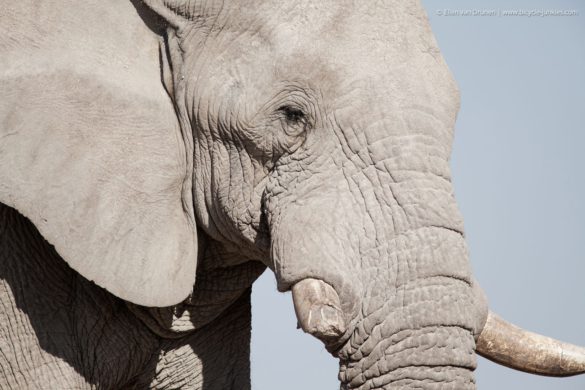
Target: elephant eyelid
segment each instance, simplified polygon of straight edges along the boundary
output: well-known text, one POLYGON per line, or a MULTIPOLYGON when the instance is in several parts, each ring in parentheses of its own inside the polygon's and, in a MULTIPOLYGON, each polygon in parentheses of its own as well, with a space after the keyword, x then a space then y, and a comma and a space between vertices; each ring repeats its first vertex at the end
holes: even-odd
POLYGON ((281 113, 282 113, 287 121, 293 123, 305 122, 307 121, 305 113, 302 110, 295 107, 289 106, 282 106, 277 110, 281 113))

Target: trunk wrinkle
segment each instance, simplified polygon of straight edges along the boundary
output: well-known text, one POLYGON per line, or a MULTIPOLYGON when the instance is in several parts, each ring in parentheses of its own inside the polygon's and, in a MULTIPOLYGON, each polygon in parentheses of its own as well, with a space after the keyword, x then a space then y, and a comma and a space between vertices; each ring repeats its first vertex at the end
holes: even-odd
MULTIPOLYGON (((368 335, 363 340, 360 344, 360 346, 355 346, 356 350, 353 354, 349 355, 348 359, 355 360, 360 360, 367 356, 372 352, 361 355, 363 351, 361 347, 367 344, 371 337, 376 335, 380 332, 379 328, 385 324, 386 316, 381 317, 380 321, 376 321, 369 332, 362 328, 362 332, 368 335)), ((471 281, 458 277, 450 275, 437 275, 424 279, 427 281, 434 279, 453 281, 462 283, 470 288, 472 285, 471 281)), ((394 303, 390 301, 385 301, 381 307, 370 313, 369 318, 375 317, 379 313, 383 313, 385 310, 388 311, 388 306, 394 303)), ((413 327, 406 324, 406 325, 396 330, 390 337, 403 331, 424 329, 430 326, 425 326, 413 327)), ((411 291, 421 287, 419 286, 413 286, 407 290, 406 287, 413 282, 411 281, 397 285, 396 290, 411 291)), ((457 326, 473 332, 472 328, 463 323, 454 323, 452 324, 443 324, 446 326, 457 326)), ((443 287, 447 285, 447 283, 436 283, 435 286, 443 287)), ((425 284, 425 287, 434 286, 431 284, 425 284)), ((357 326, 363 325, 363 322, 357 326)))

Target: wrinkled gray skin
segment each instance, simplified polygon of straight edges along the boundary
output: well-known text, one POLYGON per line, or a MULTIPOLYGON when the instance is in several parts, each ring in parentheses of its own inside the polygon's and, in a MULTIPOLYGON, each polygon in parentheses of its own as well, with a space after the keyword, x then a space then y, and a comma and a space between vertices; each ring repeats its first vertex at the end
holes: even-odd
POLYGON ((23 1, 7 10, 12 25, 2 24, 2 52, 18 59, 4 64, 2 84, 8 98, 2 108, 0 210, 0 388, 67 388, 248 389, 249 383, 250 287, 266 266, 274 271, 281 291, 306 278, 324 280, 338 293, 348 330, 338 339, 328 341, 327 349, 339 359, 342 389, 474 389, 475 342, 487 315, 487 306, 472 277, 463 235, 463 224, 454 199, 448 164, 460 96, 438 49, 419 1, 356 2, 352 1, 287 2, 268 0, 225 2, 149 0, 148 5, 89 2, 83 8, 64 2, 68 17, 49 16, 48 6, 23 1), (131 61, 142 56, 141 48, 162 41, 161 57, 150 55, 163 77, 131 61), (50 47, 62 26, 78 26, 81 34, 66 35, 60 56, 50 47), (67 60, 47 73, 41 59, 52 55, 67 60), (91 52, 85 48, 119 34, 91 52), (192 285, 197 250, 197 280, 192 285), (158 77, 141 80, 142 73, 158 77))

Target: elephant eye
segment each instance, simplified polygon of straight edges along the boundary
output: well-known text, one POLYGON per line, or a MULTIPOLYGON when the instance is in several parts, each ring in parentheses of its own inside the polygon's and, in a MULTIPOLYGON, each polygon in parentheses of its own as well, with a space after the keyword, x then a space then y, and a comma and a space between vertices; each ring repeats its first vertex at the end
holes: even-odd
POLYGON ((283 119, 282 123, 285 133, 290 136, 298 136, 306 130, 308 126, 308 119, 305 113, 301 110, 295 107, 289 106, 283 106, 278 109, 283 119))
POLYGON ((303 112, 299 109, 288 106, 284 106, 279 109, 284 115, 288 122, 297 123, 304 120, 305 116, 303 112))

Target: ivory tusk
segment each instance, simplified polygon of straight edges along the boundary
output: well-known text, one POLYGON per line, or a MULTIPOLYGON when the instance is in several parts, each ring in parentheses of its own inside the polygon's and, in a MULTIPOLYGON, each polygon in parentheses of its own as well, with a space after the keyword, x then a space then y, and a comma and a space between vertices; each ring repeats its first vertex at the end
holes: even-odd
POLYGON ((515 369, 535 374, 558 377, 575 375, 585 373, 585 348, 561 342, 551 338, 527 331, 507 322, 490 311, 485 325, 476 343, 476 350, 480 355, 497 363, 515 369))
POLYGON ((320 280, 308 278, 296 283, 292 288, 292 293, 295 310, 299 324, 303 331, 310 334, 327 343, 335 340, 342 336, 346 331, 346 327, 343 313, 338 295, 332 286, 320 280))

